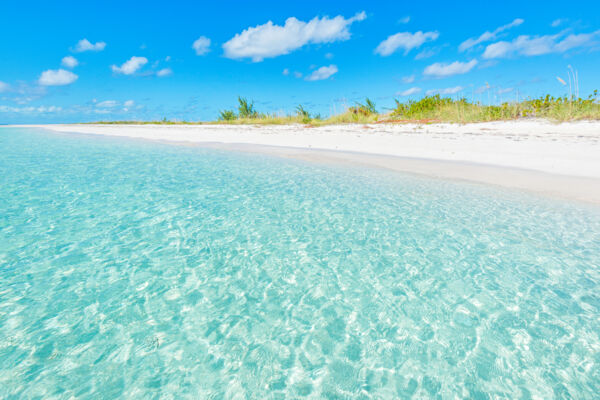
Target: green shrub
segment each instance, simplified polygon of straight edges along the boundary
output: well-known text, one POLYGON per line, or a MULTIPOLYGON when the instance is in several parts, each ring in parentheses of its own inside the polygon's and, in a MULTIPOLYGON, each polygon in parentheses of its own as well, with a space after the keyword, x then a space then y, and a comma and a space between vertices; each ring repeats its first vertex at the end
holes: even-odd
POLYGON ((222 110, 224 111, 220 111, 218 119, 220 121, 232 121, 238 118, 234 111, 230 110, 222 110))
POLYGON ((259 113, 255 110, 253 101, 249 102, 246 98, 239 96, 238 97, 238 101, 239 105, 238 108, 238 112, 239 118, 257 118, 259 113))

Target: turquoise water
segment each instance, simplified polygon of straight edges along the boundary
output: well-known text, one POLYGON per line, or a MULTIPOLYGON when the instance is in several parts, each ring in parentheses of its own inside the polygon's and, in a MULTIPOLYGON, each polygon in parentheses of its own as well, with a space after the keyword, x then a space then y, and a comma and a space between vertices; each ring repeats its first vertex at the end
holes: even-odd
POLYGON ((600 210, 484 186, 439 181, 361 168, 334 167, 232 152, 78 135, 60 135, 37 130, 0 128, 0 398, 198 398, 223 399, 311 398, 348 399, 412 398, 594 398, 600 391, 600 210))

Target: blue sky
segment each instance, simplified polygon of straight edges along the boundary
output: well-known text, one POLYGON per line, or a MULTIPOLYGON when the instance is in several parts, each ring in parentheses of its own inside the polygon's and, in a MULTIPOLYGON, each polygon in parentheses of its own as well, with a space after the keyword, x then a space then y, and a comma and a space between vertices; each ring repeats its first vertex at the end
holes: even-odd
POLYGON ((147 1, 142 3, 123 1, 24 1, 3 2, 0 23, 0 123, 32 123, 135 119, 212 120, 220 110, 235 107, 238 94, 254 100, 260 112, 291 113, 297 104, 326 116, 369 96, 381 111, 393 106, 395 100, 416 99, 433 92, 494 102, 544 94, 563 95, 568 92, 568 66, 577 71, 581 96, 600 88, 600 3, 596 1, 559 2, 547 1, 457 2, 274 1, 234 2, 147 1), (567 82, 565 87, 556 76, 567 82))

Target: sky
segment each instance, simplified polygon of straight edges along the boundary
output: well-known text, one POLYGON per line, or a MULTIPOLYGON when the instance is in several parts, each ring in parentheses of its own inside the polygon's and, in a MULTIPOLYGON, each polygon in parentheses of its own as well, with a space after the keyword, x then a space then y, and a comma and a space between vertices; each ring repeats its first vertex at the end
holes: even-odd
POLYGON ((106 120, 215 120, 221 110, 236 108, 238 95, 253 100, 259 112, 283 114, 292 113, 297 105, 325 117, 339 112, 368 96, 382 113, 394 107, 394 100, 406 101, 437 93, 491 104, 550 94, 558 97, 578 90, 582 98, 600 87, 600 2, 583 0, 572 3, 545 1, 448 2, 382 1, 235 1, 231 2, 175 1, 20 1, 3 1, 0 20, 0 124, 79 122, 106 120))

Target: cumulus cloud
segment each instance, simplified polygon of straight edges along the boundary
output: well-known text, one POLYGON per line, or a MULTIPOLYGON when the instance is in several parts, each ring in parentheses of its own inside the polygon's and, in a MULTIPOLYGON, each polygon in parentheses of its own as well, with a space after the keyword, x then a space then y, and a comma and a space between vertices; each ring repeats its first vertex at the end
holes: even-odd
POLYGON ((442 78, 466 73, 473 69, 477 64, 477 60, 472 60, 465 63, 457 61, 449 64, 441 63, 435 63, 426 67, 423 73, 426 76, 438 78, 442 78))
POLYGON ((413 87, 398 93, 397 94, 401 96, 409 96, 420 92, 422 90, 418 87, 413 87))
POLYGON ((366 12, 361 12, 347 19, 340 15, 333 18, 325 17, 316 17, 307 22, 301 21, 294 17, 288 18, 283 26, 275 25, 271 20, 265 24, 249 28, 237 34, 223 45, 224 53, 226 57, 234 59, 249 58, 255 62, 259 62, 266 58, 271 58, 287 54, 308 44, 330 43, 349 39, 351 35, 349 29, 350 25, 355 22, 365 20, 366 12))
POLYGON ((159 77, 164 77, 172 75, 173 72, 171 68, 164 68, 156 72, 156 75, 159 77))
POLYGON ((482 57, 488 59, 509 57, 514 55, 533 56, 542 55, 552 53, 562 53, 575 48, 582 47, 589 47, 597 44, 600 37, 600 30, 591 33, 581 34, 570 34, 565 37, 563 33, 553 35, 533 36, 521 35, 512 41, 502 41, 491 44, 487 46, 482 57))
POLYGON ((323 66, 315 70, 308 76, 306 78, 307 81, 312 81, 323 80, 327 79, 332 76, 339 71, 336 65, 331 65, 329 66, 323 66))
POLYGON ((7 83, 0 81, 0 93, 4 92, 9 90, 10 86, 7 83))
POLYGON ((195 51, 197 55, 204 55, 210 51, 211 40, 208 38, 204 36, 200 36, 198 39, 193 42, 192 47, 195 51))
POLYGON ((466 40, 459 45, 459 51, 463 52, 481 43, 490 41, 496 39, 499 34, 507 30, 520 25, 525 21, 522 19, 518 18, 510 23, 499 27, 491 32, 487 31, 485 32, 477 38, 470 38, 466 40))
POLYGON ((84 38, 78 42, 74 49, 75 52, 96 51, 102 51, 106 47, 106 43, 104 42, 97 42, 94 44, 92 43, 88 40, 84 38))
POLYGON ((465 89, 461 86, 455 86, 457 87, 453 87, 441 89, 432 89, 427 91, 425 95, 441 94, 446 95, 451 94, 455 94, 465 89))
POLYGON ((145 65, 148 61, 146 57, 141 57, 133 56, 119 67, 115 65, 112 65, 111 68, 114 73, 129 75, 133 74, 145 65))
POLYGON ((414 33, 406 32, 401 32, 390 36, 378 45, 374 52, 382 56, 388 56, 400 49, 404 49, 404 53, 405 55, 413 49, 419 47, 428 41, 436 40, 439 36, 439 32, 425 32, 419 31, 414 33))
POLYGON ((43 86, 58 86, 67 85, 72 83, 78 79, 78 76, 72 72, 62 69, 56 70, 47 70, 43 72, 38 80, 38 83, 43 86))
POLYGON ((74 68, 75 67, 79 64, 78 60, 74 57, 70 56, 67 56, 63 58, 61 62, 62 66, 70 68, 74 68))

